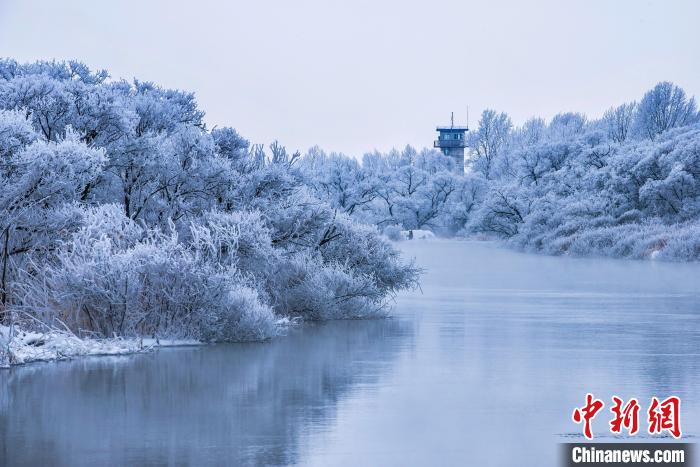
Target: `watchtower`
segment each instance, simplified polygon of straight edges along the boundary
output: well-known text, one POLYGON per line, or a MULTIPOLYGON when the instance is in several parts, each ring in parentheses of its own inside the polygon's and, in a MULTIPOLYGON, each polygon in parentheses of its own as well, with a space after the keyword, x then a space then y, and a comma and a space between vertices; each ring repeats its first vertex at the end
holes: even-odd
POLYGON ((468 126, 454 126, 454 115, 452 112, 450 126, 438 126, 436 129, 439 133, 438 139, 434 141, 434 147, 440 149, 444 155, 452 158, 455 162, 457 173, 464 173, 464 155, 466 144, 466 133, 468 130, 468 126))

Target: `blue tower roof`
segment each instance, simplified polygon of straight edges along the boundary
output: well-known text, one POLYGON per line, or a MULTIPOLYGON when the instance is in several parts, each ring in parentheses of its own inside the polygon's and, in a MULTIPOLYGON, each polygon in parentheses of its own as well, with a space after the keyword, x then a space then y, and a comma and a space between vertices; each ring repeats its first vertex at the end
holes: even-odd
POLYGON ((439 126, 435 129, 440 132, 463 132, 468 131, 468 127, 464 126, 439 126))

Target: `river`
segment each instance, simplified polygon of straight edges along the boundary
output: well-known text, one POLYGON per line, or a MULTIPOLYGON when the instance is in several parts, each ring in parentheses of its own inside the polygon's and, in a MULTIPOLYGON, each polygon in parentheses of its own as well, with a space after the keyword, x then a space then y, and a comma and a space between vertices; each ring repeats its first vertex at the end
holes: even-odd
POLYGON ((646 410, 650 397, 676 395, 682 398, 682 430, 691 442, 700 429, 700 265, 615 260, 550 257, 514 252, 486 242, 410 241, 399 246, 425 269, 421 290, 399 295, 391 319, 304 325, 271 342, 168 349, 133 356, 84 358, 66 362, 33 364, 0 372, 0 465, 306 465, 311 466, 558 465, 558 443, 582 440, 581 427, 571 421, 572 408, 583 405, 587 391, 604 400, 606 408, 592 423, 598 441, 612 441, 607 425, 611 395, 639 398, 642 432, 646 431, 646 410))

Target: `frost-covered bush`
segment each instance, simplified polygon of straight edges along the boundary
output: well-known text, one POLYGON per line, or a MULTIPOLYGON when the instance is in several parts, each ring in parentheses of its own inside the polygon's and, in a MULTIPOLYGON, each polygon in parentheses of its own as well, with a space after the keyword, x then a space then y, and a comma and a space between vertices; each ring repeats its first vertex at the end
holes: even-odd
POLYGON ((538 243, 521 243, 520 246, 551 254, 565 254, 577 256, 598 256, 621 257, 637 259, 662 259, 674 261, 700 261, 700 243, 697 236, 700 226, 698 222, 670 225, 651 220, 640 223, 614 224, 610 218, 607 223, 603 222, 598 226, 590 224, 569 235, 558 235, 554 234, 547 238, 540 239, 538 243))
POLYGON ((678 226, 674 226, 673 230, 662 245, 662 248, 658 249, 656 255, 653 251, 650 256, 662 259, 681 261, 691 260, 696 261, 700 261, 700 221, 693 221, 678 226))
POLYGON ((345 265, 336 263, 326 264, 316 255, 306 253, 290 257, 281 263, 282 267, 275 276, 273 282, 275 286, 271 292, 275 308, 288 310, 292 316, 300 316, 305 319, 316 320, 344 318, 358 318, 380 316, 385 310, 385 294, 380 290, 372 277, 358 274, 345 265))
POLYGON ((208 342, 229 342, 262 340, 274 336, 277 331, 275 327, 275 316, 270 306, 262 302, 257 292, 253 289, 236 282, 229 274, 224 273, 213 278, 213 282, 218 284, 219 288, 216 293, 212 294, 205 307, 201 309, 197 319, 198 337, 208 342))
POLYGON ((259 212, 255 211, 241 211, 225 212, 214 210, 205 213, 191 224, 189 243, 203 261, 210 262, 224 266, 233 266, 259 279, 263 279, 275 262, 278 254, 273 247, 270 230, 266 225, 259 212))
POLYGON ((22 302, 47 324, 66 324, 72 329, 105 337, 118 336, 149 336, 192 337, 207 340, 245 340, 266 338, 274 334, 274 317, 270 309, 259 301, 256 293, 246 286, 235 265, 210 261, 190 245, 179 242, 177 236, 143 228, 124 216, 117 205, 105 205, 86 211, 84 226, 75 233, 70 241, 62 245, 54 263, 48 267, 36 266, 31 277, 25 278, 21 288, 25 293, 22 302))
POLYGON ((320 245, 319 250, 324 263, 339 265, 350 270, 355 276, 369 278, 378 292, 375 297, 382 298, 392 291, 410 287, 417 279, 417 270, 412 265, 408 266, 402 261, 400 255, 386 240, 379 236, 375 227, 357 223, 345 216, 338 216, 333 229, 325 238, 329 239, 335 237, 344 241, 329 241, 320 245))

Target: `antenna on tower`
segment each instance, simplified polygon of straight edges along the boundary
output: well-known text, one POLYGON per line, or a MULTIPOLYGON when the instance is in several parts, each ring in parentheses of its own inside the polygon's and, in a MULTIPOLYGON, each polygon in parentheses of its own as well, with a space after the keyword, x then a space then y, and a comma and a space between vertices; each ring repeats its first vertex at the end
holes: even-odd
POLYGON ((451 112, 451 128, 454 128, 454 114, 455 113, 451 112))
POLYGON ((469 106, 467 105, 466 120, 466 124, 468 130, 469 128, 469 106))

